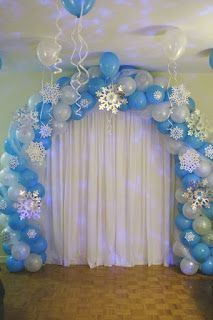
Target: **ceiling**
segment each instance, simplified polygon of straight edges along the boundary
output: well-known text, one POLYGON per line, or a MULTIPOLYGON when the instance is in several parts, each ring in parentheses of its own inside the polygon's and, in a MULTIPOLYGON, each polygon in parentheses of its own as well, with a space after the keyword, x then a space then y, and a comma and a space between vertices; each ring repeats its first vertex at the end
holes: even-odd
MULTIPOLYGON (((208 58, 209 48, 213 48, 213 0, 137 0, 97 0, 92 12, 83 17, 84 37, 89 47, 89 55, 86 64, 97 64, 100 53, 104 51, 113 51, 118 54, 123 64, 138 66, 149 70, 166 71, 168 61, 162 48, 164 34, 167 28, 178 27, 185 31, 188 41, 185 53, 178 61, 178 69, 182 72, 210 72, 211 70, 208 64, 208 58)), ((60 0, 0 0, 0 55, 3 61, 3 70, 30 71, 40 70, 41 66, 36 57, 36 48, 40 40, 47 38, 53 38, 57 35, 56 19, 61 16, 59 23, 62 30, 59 40, 63 47, 62 57, 66 69, 69 65, 69 60, 73 47, 71 36, 75 18, 62 7, 60 0), (56 8, 59 3, 59 9, 56 8)))

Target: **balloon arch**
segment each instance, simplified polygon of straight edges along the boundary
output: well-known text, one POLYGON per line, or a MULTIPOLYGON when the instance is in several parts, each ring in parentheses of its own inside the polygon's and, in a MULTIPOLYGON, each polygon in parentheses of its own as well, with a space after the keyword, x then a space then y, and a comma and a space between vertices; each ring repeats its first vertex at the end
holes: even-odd
MULTIPOLYGON (((173 249, 174 253, 180 260, 180 267, 183 273, 190 275, 194 274, 199 270, 206 275, 213 275, 213 231, 212 227, 213 215, 213 146, 208 140, 208 131, 205 123, 190 94, 182 84, 167 88, 167 81, 163 78, 153 78, 149 72, 131 67, 124 67, 120 66, 119 58, 112 52, 106 52, 101 56, 99 65, 84 69, 79 62, 77 66, 78 72, 71 77, 61 77, 54 83, 47 83, 40 92, 30 97, 27 105, 17 110, 11 122, 7 138, 4 143, 4 152, 1 158, 2 169, 0 173, 0 222, 4 227, 1 236, 4 251, 8 256, 6 262, 7 267, 10 272, 18 272, 25 269, 31 272, 37 272, 46 261, 46 251, 48 244, 37 222, 42 212, 45 193, 45 188, 39 181, 39 173, 45 162, 47 150, 51 148, 52 134, 61 134, 66 130, 69 121, 77 121, 82 119, 95 107, 115 115, 119 112, 128 112, 132 110, 149 114, 160 133, 165 136, 168 151, 175 157, 175 172, 180 181, 181 187, 176 190, 177 209, 178 213, 175 219, 175 223, 179 233, 179 239, 174 242, 173 249)), ((80 0, 61 0, 65 7, 70 13, 80 17, 90 11, 96 0, 83 0, 84 8, 80 0)), ((55 54, 52 62, 47 55, 40 54, 45 51, 45 46, 39 45, 38 58, 48 67, 54 64, 55 54)), ((182 53, 179 49, 175 54, 174 60, 182 53)))

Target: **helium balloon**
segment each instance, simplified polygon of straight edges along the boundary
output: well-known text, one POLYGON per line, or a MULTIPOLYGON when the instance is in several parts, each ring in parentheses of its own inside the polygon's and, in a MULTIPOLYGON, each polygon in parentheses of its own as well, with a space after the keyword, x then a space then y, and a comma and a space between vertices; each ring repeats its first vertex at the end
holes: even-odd
POLYGON ((11 252, 14 259, 18 260, 22 260, 26 259, 29 255, 30 253, 30 249, 29 245, 24 242, 20 242, 22 241, 18 242, 12 246, 12 248, 11 252))
POLYGON ((31 251, 33 253, 39 254, 47 249, 48 244, 47 243, 46 239, 41 236, 38 239, 30 245, 31 251))
POLYGON ((45 103, 41 102, 39 103, 38 103, 35 110, 39 113, 39 117, 41 122, 46 123, 52 120, 51 116, 52 108, 52 104, 50 103, 45 103))
POLYGON ((35 136, 34 132, 31 127, 23 127, 19 129, 16 132, 16 136, 18 140, 24 144, 28 144, 33 141, 33 140, 35 136))
POLYGON ((61 95, 62 93, 61 98, 62 102, 67 105, 71 105, 75 103, 77 101, 78 97, 78 93, 77 93, 76 89, 75 89, 70 86, 66 86, 61 89, 61 95))
POLYGON ((185 229, 183 233, 182 231, 181 238, 181 242, 187 247, 191 248, 200 242, 201 237, 193 230, 191 229, 187 229, 186 231, 185 229))
POLYGON ((11 155, 7 154, 9 153, 4 152, 1 157, 0 161, 1 165, 3 168, 8 167, 9 167, 9 162, 11 158, 11 155))
POLYGON ((31 225, 26 225, 24 229, 22 230, 21 235, 21 239, 29 244, 32 244, 36 242, 39 238, 41 234, 40 230, 37 226, 31 225))
POLYGON ((197 216, 193 222, 193 228, 195 231, 196 232, 200 235, 206 235, 211 229, 211 222, 207 217, 203 216, 198 216, 198 218, 197 216))
POLYGON ((183 177, 182 184, 185 190, 186 189, 190 187, 196 187, 201 180, 202 179, 193 173, 189 173, 183 177))
POLYGON ((24 262, 24 265, 27 271, 31 272, 35 272, 39 271, 42 266, 43 262, 42 264, 42 259, 40 255, 36 254, 30 254, 24 262))
POLYGON ((70 106, 65 104, 62 102, 58 103, 57 105, 53 106, 53 115, 55 120, 58 121, 62 121, 60 122, 66 121, 70 118, 71 114, 71 110, 70 106))
POLYGON ((213 275, 213 258, 211 255, 205 262, 201 264, 201 268, 200 268, 202 273, 208 275, 213 275))
POLYGON ((130 108, 130 109, 137 110, 143 110, 147 105, 147 100, 145 95, 143 91, 137 91, 128 97, 128 104, 130 108))
POLYGON ((184 274, 189 275, 193 275, 197 272, 199 268, 199 264, 192 260, 189 260, 188 258, 184 258, 181 260, 180 267, 181 270, 184 274))
POLYGON ((54 41, 56 40, 50 39, 45 39, 40 42, 37 47, 37 56, 42 65, 49 67, 53 65, 57 62, 58 58, 58 56, 61 50, 61 46, 54 41))
POLYGON ((95 0, 62 0, 62 3, 66 10, 73 15, 79 18, 82 15, 86 15, 93 7, 95 3, 95 0))
POLYGON ((160 86, 155 84, 150 86, 146 89, 146 95, 147 99, 150 104, 157 104, 162 103, 165 97, 165 92, 163 88, 160 86))
POLYGON ((9 187, 8 192, 8 197, 10 200, 15 202, 19 198, 21 193, 26 190, 21 184, 16 184, 16 185, 9 187))
POLYGON ((188 248, 185 247, 181 242, 177 241, 176 240, 173 246, 173 251, 176 256, 180 257, 184 257, 189 256, 189 252, 188 248))
POLYGON ((197 261, 201 263, 206 261, 209 258, 210 254, 210 250, 208 246, 205 244, 203 243, 199 243, 195 245, 191 250, 192 257, 197 261))
POLYGON ((15 213, 15 214, 9 216, 8 221, 8 223, 9 227, 13 229, 14 230, 22 230, 26 225, 26 220, 24 219, 21 220, 18 214, 15 213))
POLYGON ((41 196, 41 198, 45 196, 45 187, 40 183, 38 183, 32 187, 28 188, 28 191, 32 192, 37 191, 38 191, 39 195, 40 198, 41 196))
POLYGON ((15 259, 11 256, 9 256, 6 261, 6 265, 8 270, 11 272, 19 272, 23 270, 24 270, 24 265, 23 261, 20 261, 15 259))
POLYGON ((118 80, 118 85, 121 85, 123 89, 125 96, 129 96, 135 92, 136 88, 136 83, 134 79, 130 77, 123 77, 118 80))
POLYGON ((4 143, 4 150, 9 154, 15 156, 17 155, 15 150, 14 149, 13 145, 10 139, 9 138, 5 140, 4 143))
POLYGON ((198 208, 194 209, 191 207, 191 203, 190 202, 186 202, 183 207, 183 214, 186 218, 194 220, 196 218, 201 214, 201 210, 198 208))
POLYGON ((173 122, 171 119, 167 119, 167 120, 161 122, 157 122, 157 127, 160 132, 160 133, 164 134, 168 134, 170 133, 170 129, 172 128, 174 123, 173 122))
POLYGON ((89 80, 88 86, 88 90, 90 94, 96 96, 97 91, 98 91, 103 87, 105 86, 105 82, 103 78, 97 77, 95 78, 93 78, 89 80))
POLYGON ((181 123, 185 122, 187 118, 188 118, 190 114, 189 110, 187 106, 183 105, 184 106, 178 106, 173 108, 173 111, 171 115, 171 119, 176 123, 181 123))
POLYGON ((203 242, 207 244, 209 247, 213 247, 213 230, 211 230, 213 229, 209 230, 209 232, 202 237, 203 242))
POLYGON ((152 116, 155 121, 159 122, 163 122, 167 120, 170 116, 170 105, 167 101, 166 103, 162 103, 158 105, 153 106, 152 111, 152 116))
POLYGON ((90 79, 97 78, 95 77, 100 77, 101 75, 101 71, 99 66, 93 66, 89 68, 88 71, 90 79))
POLYGON ((103 74, 107 77, 112 78, 118 73, 120 65, 120 63, 119 59, 114 53, 110 52, 106 52, 104 53, 103 53, 100 59, 100 68, 103 74))
POLYGON ((175 219, 175 224, 177 228, 178 229, 182 231, 189 229, 192 227, 192 221, 188 219, 181 214, 178 214, 175 219))
POLYGON ((135 77, 136 85, 137 86, 137 90, 141 90, 144 91, 150 86, 153 84, 153 79, 152 75, 148 72, 144 70, 142 70, 138 72, 135 77))
POLYGON ((200 177, 205 178, 210 174, 213 168, 211 161, 203 157, 200 158, 199 167, 193 172, 200 177))
POLYGON ((182 56, 185 50, 187 43, 187 39, 184 32, 178 28, 170 28, 166 33, 162 42, 164 51, 167 57, 171 60, 176 60, 182 56))
POLYGON ((0 171, 0 183, 1 183, 5 186, 13 186, 17 184, 17 176, 13 171, 8 168, 4 168, 4 169, 0 171))

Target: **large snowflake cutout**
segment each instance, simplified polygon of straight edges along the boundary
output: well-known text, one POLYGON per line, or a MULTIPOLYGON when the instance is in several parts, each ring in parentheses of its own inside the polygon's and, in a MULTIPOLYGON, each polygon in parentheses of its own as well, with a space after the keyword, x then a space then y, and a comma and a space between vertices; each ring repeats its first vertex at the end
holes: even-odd
POLYGON ((114 114, 115 114, 119 111, 118 110, 122 104, 127 104, 127 100, 128 99, 124 98, 124 92, 122 86, 116 85, 109 85, 109 86, 101 88, 100 91, 97 91, 96 94, 98 98, 99 104, 99 110, 102 110, 107 109, 105 110, 110 111, 114 114))
POLYGON ((9 168, 12 169, 16 169, 19 165, 19 161, 17 156, 12 156, 12 154, 9 158, 9 168))
POLYGON ((31 142, 27 149, 26 148, 26 153, 27 153, 29 157, 32 162, 38 162, 41 166, 46 156, 46 151, 42 143, 43 142, 31 142))
POLYGON ((191 206, 194 211, 198 208, 203 208, 201 207, 210 208, 210 200, 211 200, 209 191, 206 189, 199 188, 195 190, 191 187, 189 188, 188 188, 186 192, 183 193, 183 197, 192 204, 191 205, 191 206))
POLYGON ((58 102, 61 96, 60 86, 57 84, 55 84, 47 83, 40 92, 43 98, 43 102, 46 103, 50 103, 54 105, 56 105, 58 102))
POLYGON ((176 105, 179 106, 185 105, 189 103, 188 98, 190 97, 190 93, 185 87, 182 83, 181 85, 177 86, 171 87, 171 93, 169 95, 169 99, 171 103, 176 105))
POLYGON ((174 140, 178 140, 182 138, 183 138, 183 129, 177 126, 170 129, 170 137, 174 139, 174 140))
POLYGON ((45 124, 40 127, 40 131, 39 132, 42 138, 44 138, 51 137, 53 129, 47 124, 45 125, 45 124))
POLYGON ((193 150, 189 149, 191 150, 187 150, 184 154, 179 156, 180 164, 180 169, 185 170, 191 173, 199 167, 200 163, 200 156, 196 151, 192 149, 193 150))
POLYGON ((212 145, 208 145, 204 150, 205 150, 205 156, 212 160, 213 160, 213 146, 212 145))
POLYGON ((38 124, 39 120, 38 116, 38 112, 30 110, 31 109, 27 106, 25 106, 23 107, 18 109, 14 115, 13 118, 14 123, 15 123, 18 129, 25 128, 23 127, 27 128, 32 127, 30 128, 38 129, 38 124))
POLYGON ((36 220, 40 218, 41 210, 41 198, 39 197, 39 193, 38 191, 30 192, 23 191, 18 199, 18 200, 14 205, 15 209, 16 208, 21 220, 28 219, 34 219, 36 220))
POLYGON ((1 199, 0 202, 0 210, 5 210, 7 207, 7 202, 3 199, 1 199))
POLYGON ((37 233, 35 229, 30 229, 27 231, 27 235, 29 239, 34 239, 37 235, 37 233))
POLYGON ((195 234, 193 232, 189 231, 187 233, 186 231, 184 238, 189 242, 193 241, 195 238, 195 234))
POLYGON ((190 115, 186 120, 188 128, 188 135, 190 136, 194 136, 198 138, 202 141, 206 139, 210 130, 209 131, 208 125, 206 120, 201 114, 200 110, 196 109, 195 111, 190 114, 190 115))

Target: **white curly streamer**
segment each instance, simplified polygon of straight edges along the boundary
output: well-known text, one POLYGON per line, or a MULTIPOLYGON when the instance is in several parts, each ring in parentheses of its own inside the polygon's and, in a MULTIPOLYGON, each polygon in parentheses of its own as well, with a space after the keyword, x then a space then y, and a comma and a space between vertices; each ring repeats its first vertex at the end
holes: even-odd
MULTIPOLYGON (((56 0, 56 5, 58 14, 57 15, 56 21, 56 25, 58 32, 55 37, 54 39, 55 43, 56 44, 60 47, 59 52, 60 54, 62 47, 60 43, 59 42, 59 38, 60 38, 62 34, 62 30, 59 23, 60 23, 62 15, 61 12, 59 5, 59 0, 56 0)), ((61 64, 63 60, 58 56, 56 61, 54 65, 55 70, 54 73, 55 74, 60 74, 62 72, 62 68, 58 65, 61 64)))

